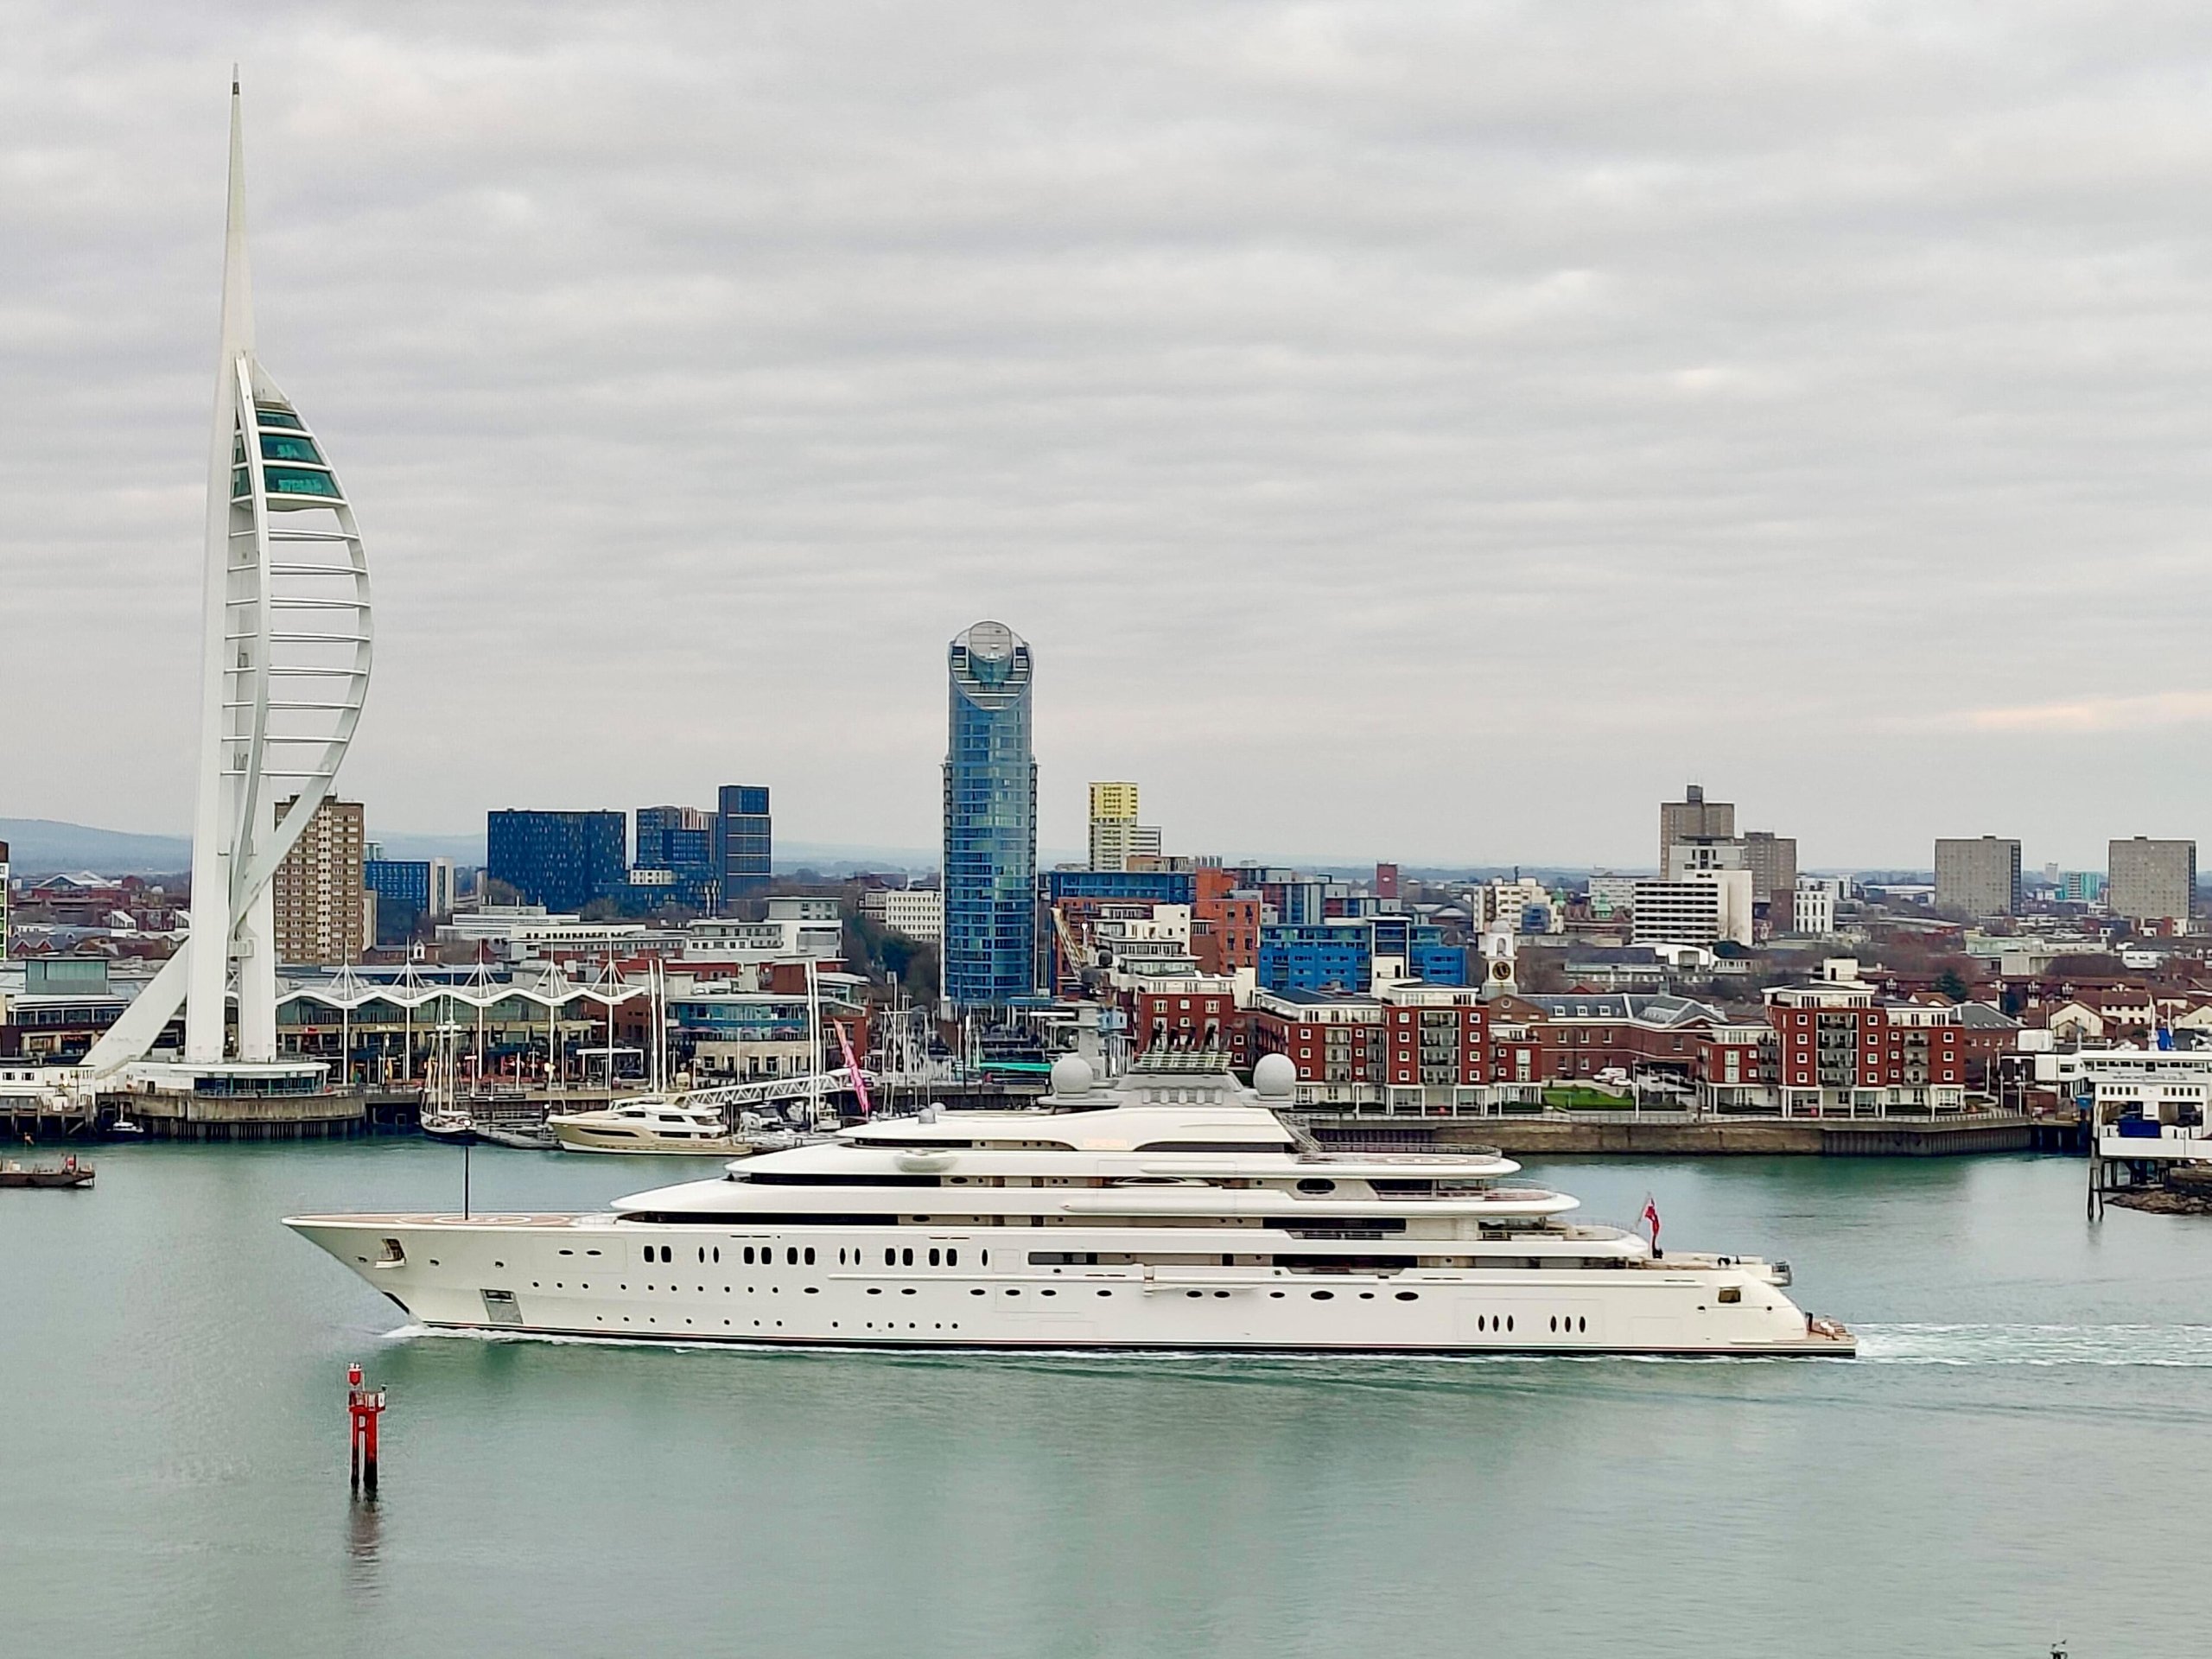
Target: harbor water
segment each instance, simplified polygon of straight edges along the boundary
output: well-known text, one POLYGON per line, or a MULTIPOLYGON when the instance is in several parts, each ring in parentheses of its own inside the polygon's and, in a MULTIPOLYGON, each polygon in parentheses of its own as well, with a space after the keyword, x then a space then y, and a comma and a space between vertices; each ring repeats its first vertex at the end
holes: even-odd
MULTIPOLYGON (((1829 1655, 2040 1656, 2063 1633, 2078 1659, 2202 1650, 2198 1560, 2212 1509, 2192 1448, 2212 1417, 2212 1220, 2083 1212, 2083 1168, 2071 1159, 1577 1160, 1534 1171, 1623 1221, 1655 1196, 1670 1246, 1764 1252, 1794 1262, 1797 1300, 1863 1333, 1858 1362, 1294 1358, 801 1353, 431 1336, 277 1223, 292 1211, 458 1208, 462 1154, 416 1141, 284 1147, 102 1148, 92 1192, 0 1192, 0 1649, 15 1656, 174 1654, 988 1656, 1829 1655), (357 1357, 391 1393, 378 1501, 347 1495, 344 1368, 357 1357)), ((474 1201, 486 1209, 589 1208, 701 1166, 483 1149, 474 1154, 474 1201)))

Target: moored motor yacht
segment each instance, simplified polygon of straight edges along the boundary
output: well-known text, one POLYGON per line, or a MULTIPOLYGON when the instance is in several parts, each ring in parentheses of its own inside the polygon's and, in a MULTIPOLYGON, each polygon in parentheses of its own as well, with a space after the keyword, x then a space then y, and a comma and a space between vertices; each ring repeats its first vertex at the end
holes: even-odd
POLYGON ((615 1104, 595 1111, 550 1115, 544 1122, 557 1145, 565 1151, 728 1156, 751 1151, 751 1147, 730 1132, 721 1110, 664 1099, 643 1099, 615 1104))
POLYGON ((424 1325, 585 1335, 806 1345, 1850 1356, 1856 1342, 1840 1325, 1807 1316, 1788 1297, 1789 1268, 1751 1256, 1662 1254, 1633 1231, 1576 1222, 1573 1197, 1509 1180, 1519 1166, 1490 1150, 1378 1153, 1325 1150, 1283 1117, 1295 1078, 1282 1056, 1263 1058, 1249 1088, 1214 1054, 1150 1054, 1109 1086, 1074 1056, 1054 1064, 1052 1091, 1036 1109, 874 1119, 816 1144, 732 1162, 721 1176, 637 1193, 601 1214, 298 1216, 287 1221, 424 1325))

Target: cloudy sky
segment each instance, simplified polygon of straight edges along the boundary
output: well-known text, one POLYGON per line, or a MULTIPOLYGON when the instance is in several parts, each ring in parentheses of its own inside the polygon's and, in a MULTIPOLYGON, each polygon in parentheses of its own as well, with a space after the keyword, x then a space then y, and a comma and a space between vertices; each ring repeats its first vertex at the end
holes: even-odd
POLYGON ((2020 834, 2029 863, 2101 864, 2107 835, 2211 835, 2212 12, 2168 3, 1210 3, 201 5, 0 1, 0 813, 177 832, 189 823, 205 420, 212 393, 228 65, 243 60, 261 355, 323 435, 364 519, 379 608, 376 681, 340 791, 369 802, 372 834, 480 829, 486 807, 706 803, 721 781, 771 783, 785 838, 915 847, 935 842, 947 639, 993 615, 1033 645, 1046 842, 1078 845, 1086 779, 1136 778, 1174 850, 1455 861, 1649 861, 1656 800, 1695 777, 1817 865, 1925 863, 1936 834, 2020 834))

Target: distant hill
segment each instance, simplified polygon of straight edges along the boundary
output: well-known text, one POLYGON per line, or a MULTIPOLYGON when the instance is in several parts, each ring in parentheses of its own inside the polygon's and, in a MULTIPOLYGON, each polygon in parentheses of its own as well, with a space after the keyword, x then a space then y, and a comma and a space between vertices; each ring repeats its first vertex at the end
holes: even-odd
POLYGON ((190 843, 188 837, 123 832, 49 820, 0 818, 0 841, 10 844, 12 873, 18 876, 37 876, 61 871, 89 870, 105 875, 175 874, 190 868, 190 843))

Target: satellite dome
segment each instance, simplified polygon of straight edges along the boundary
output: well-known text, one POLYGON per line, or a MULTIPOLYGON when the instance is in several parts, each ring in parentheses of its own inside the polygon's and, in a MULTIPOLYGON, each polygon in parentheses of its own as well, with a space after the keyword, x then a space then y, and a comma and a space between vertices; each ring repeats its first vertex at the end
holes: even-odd
POLYGON ((1292 1096, 1297 1078, 1296 1065, 1285 1054, 1270 1053, 1262 1057, 1254 1068, 1253 1085, 1256 1093, 1264 1098, 1287 1099, 1292 1096))
POLYGON ((1078 1055, 1063 1055, 1053 1062, 1050 1074, 1051 1091, 1056 1096, 1082 1096, 1090 1092, 1094 1084, 1094 1073, 1089 1063, 1078 1055))

